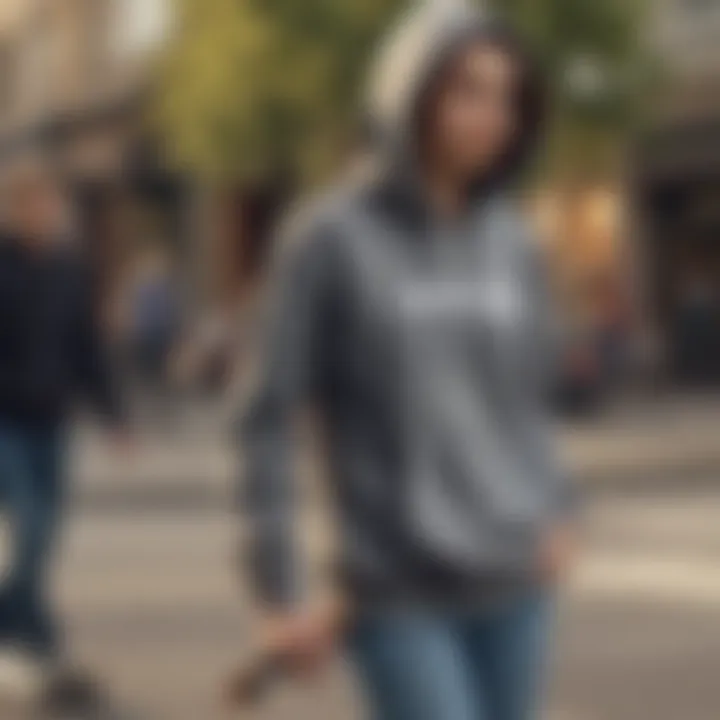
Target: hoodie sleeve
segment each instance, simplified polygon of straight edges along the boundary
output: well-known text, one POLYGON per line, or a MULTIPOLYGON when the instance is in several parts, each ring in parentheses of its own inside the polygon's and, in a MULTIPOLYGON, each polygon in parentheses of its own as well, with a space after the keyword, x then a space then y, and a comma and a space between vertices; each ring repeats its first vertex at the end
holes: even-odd
POLYGON ((81 271, 79 275, 79 299, 74 351, 76 374, 81 389, 94 408, 107 423, 115 427, 122 425, 125 417, 118 380, 111 361, 109 349, 105 340, 93 295, 92 283, 87 272, 81 271))
POLYGON ((242 511, 248 524, 248 564, 252 583, 260 600, 272 606, 291 606, 301 599, 303 582, 302 561, 294 531, 298 498, 296 451, 298 442, 296 430, 299 411, 312 402, 325 347, 330 284, 328 231, 316 229, 284 249, 274 280, 254 380, 238 423, 240 445, 244 468, 244 480, 241 490, 242 511))

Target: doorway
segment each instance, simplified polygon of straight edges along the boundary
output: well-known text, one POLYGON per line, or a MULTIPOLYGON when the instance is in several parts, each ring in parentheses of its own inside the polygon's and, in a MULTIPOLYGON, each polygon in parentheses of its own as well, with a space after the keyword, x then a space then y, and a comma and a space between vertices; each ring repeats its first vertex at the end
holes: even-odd
POLYGON ((647 220, 647 244, 645 256, 649 262, 651 300, 661 333, 667 367, 674 382, 693 386, 720 386, 720 167, 690 174, 685 172, 650 183, 644 194, 644 213, 647 220))

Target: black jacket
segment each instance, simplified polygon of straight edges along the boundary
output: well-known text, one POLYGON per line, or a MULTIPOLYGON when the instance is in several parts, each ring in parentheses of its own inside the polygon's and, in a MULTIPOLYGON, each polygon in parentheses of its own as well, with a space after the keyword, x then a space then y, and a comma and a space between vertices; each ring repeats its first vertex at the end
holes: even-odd
POLYGON ((84 395, 111 424, 121 420, 120 398, 100 336, 89 273, 74 251, 66 246, 34 252, 6 234, 0 236, 0 421, 36 426, 54 425, 62 421, 75 401, 84 395))

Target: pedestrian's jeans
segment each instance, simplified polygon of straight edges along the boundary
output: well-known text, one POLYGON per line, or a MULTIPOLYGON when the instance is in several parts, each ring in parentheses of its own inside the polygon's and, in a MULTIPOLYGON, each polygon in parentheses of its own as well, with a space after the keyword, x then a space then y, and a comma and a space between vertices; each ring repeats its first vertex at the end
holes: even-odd
POLYGON ((56 652, 58 640, 50 612, 47 584, 50 558, 54 543, 62 504, 62 431, 54 428, 47 429, 19 427, 0 424, 0 508, 10 528, 11 551, 8 565, 0 581, 0 644, 10 644, 42 656, 51 656, 56 652))
POLYGON ((350 639, 350 657, 358 670, 373 720, 532 720, 538 716, 553 604, 548 593, 539 591, 492 609, 461 613, 401 610, 377 612, 360 619, 350 639))

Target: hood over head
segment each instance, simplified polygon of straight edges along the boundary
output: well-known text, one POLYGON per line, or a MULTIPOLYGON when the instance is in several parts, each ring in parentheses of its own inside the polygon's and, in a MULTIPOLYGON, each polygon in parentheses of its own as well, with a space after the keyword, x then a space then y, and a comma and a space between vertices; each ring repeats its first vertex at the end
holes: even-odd
POLYGON ((518 111, 520 115, 520 129, 516 141, 482 184, 486 189, 488 180, 493 186, 514 181, 535 150, 544 121, 544 92, 534 64, 522 43, 508 26, 470 0, 427 0, 405 15, 382 47, 371 73, 367 99, 368 127, 374 149, 380 156, 384 165, 407 167, 416 161, 417 121, 424 100, 433 87, 433 81, 466 46, 479 40, 504 47, 521 64, 522 74, 518 111))

